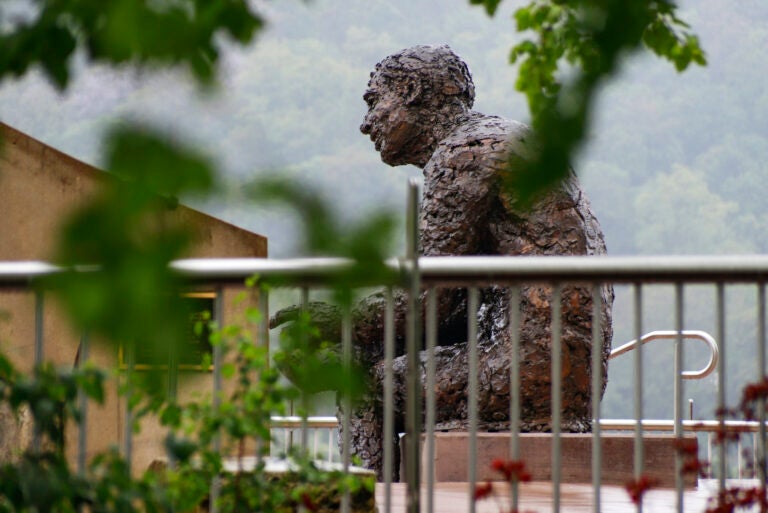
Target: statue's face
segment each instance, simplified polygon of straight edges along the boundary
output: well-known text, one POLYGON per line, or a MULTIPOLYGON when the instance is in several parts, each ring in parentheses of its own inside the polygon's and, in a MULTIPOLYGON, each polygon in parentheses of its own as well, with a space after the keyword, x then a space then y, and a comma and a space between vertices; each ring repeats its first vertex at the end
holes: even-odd
POLYGON ((420 137, 423 132, 419 126, 419 114, 416 109, 408 107, 404 95, 381 81, 378 75, 374 75, 363 97, 368 106, 368 111, 360 127, 361 133, 369 135, 384 162, 392 166, 413 163, 412 154, 420 149, 423 144, 420 137))

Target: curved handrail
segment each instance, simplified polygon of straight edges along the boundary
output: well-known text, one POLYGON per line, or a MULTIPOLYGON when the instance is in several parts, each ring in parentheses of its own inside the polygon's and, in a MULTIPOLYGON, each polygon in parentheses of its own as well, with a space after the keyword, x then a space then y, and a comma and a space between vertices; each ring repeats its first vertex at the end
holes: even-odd
MULTIPOLYGON (((694 371, 685 371, 681 372, 682 379, 701 379, 707 376, 716 370, 719 354, 717 343, 713 337, 708 333, 700 330, 685 330, 681 332, 683 339, 697 339, 706 343, 710 350, 710 359, 706 366, 701 369, 694 371)), ((654 340, 663 339, 677 339, 679 332, 672 330, 661 330, 647 333, 640 338, 640 343, 644 345, 654 340)), ((611 351, 609 359, 613 359, 634 349, 639 345, 637 339, 635 339, 611 351)))

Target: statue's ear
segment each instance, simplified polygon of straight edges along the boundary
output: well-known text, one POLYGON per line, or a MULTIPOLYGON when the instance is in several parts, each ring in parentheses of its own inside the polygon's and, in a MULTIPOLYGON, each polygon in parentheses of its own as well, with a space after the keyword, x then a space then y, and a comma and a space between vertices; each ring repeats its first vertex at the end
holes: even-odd
POLYGON ((422 94, 422 86, 420 82, 410 81, 412 82, 408 82, 405 97, 405 105, 412 105, 420 103, 422 94))

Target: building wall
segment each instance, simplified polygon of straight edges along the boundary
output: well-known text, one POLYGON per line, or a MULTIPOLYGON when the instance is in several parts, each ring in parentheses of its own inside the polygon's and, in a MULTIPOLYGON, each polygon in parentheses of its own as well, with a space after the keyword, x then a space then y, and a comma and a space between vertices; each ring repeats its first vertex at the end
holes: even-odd
MULTIPOLYGON (((115 179, 102 172, 5 125, 0 124, 1 140, 0 158, 0 261, 51 260, 56 242, 56 234, 69 215, 109 180, 115 179)), ((192 209, 181 206, 169 212, 167 221, 180 223, 190 228, 195 236, 195 243, 187 257, 267 257, 267 241, 265 237, 247 231, 192 209)), ((30 370, 33 364, 35 332, 35 299, 32 292, 18 290, 0 290, 0 348, 21 370, 30 370)), ((88 451, 91 455, 112 445, 122 443, 125 430, 124 403, 118 395, 118 381, 114 379, 109 382, 104 405, 91 405, 88 418, 88 451)), ((58 365, 69 366, 74 364, 81 336, 73 331, 53 298, 45 295, 43 332, 45 344, 44 356, 58 365)), ((162 441, 165 435, 153 420, 143 422, 141 434, 135 437, 133 465, 137 471, 145 469, 153 459, 164 456, 162 441)), ((240 320, 244 309, 256 301, 252 297, 236 306, 234 300, 245 288, 237 286, 226 286, 223 290, 225 324, 240 320)), ((179 395, 183 398, 210 391, 213 385, 210 372, 193 372, 179 382, 179 395)), ((116 344, 94 341, 90 345, 91 360, 98 365, 111 368, 118 362, 116 344)), ((27 438, 16 427, 0 425, 0 459, 20 446, 15 441, 27 438)), ((72 458, 76 453, 76 435, 72 431, 67 438, 73 442, 67 446, 72 458)), ((8 417, 0 411, 0 424, 8 417)))

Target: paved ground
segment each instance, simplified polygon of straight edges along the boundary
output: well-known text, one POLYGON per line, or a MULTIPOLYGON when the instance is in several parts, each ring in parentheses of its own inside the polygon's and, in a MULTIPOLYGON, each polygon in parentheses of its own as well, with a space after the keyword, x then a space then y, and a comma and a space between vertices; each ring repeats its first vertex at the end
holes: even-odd
MULTIPOLYGON (((469 513, 468 483, 438 483, 435 488, 433 513, 469 513)), ((532 482, 521 485, 519 512, 552 512, 552 484, 547 482, 532 482)), ((561 486, 561 511, 571 513, 592 512, 593 497, 591 485, 566 484, 561 486)), ((601 513, 607 513, 636 511, 636 506, 631 502, 627 493, 622 487, 612 486, 603 486, 601 494, 601 513)), ((717 493, 717 482, 701 480, 697 489, 687 490, 684 496, 684 512, 703 513, 706 508, 708 498, 717 493)), ((643 511, 647 513, 657 513, 676 512, 676 495, 673 489, 660 489, 648 491, 643 500, 643 511)), ((509 499, 505 492, 503 497, 485 499, 476 503, 476 513, 503 513, 509 511, 509 499)), ((400 513, 406 511, 405 485, 401 483, 394 483, 390 513, 400 513)), ((379 513, 388 513, 385 507, 385 490, 383 484, 378 484, 376 490, 379 513)), ((422 512, 426 512, 426 492, 422 490, 422 512)), ((748 482, 751 486, 755 482, 748 482)))

